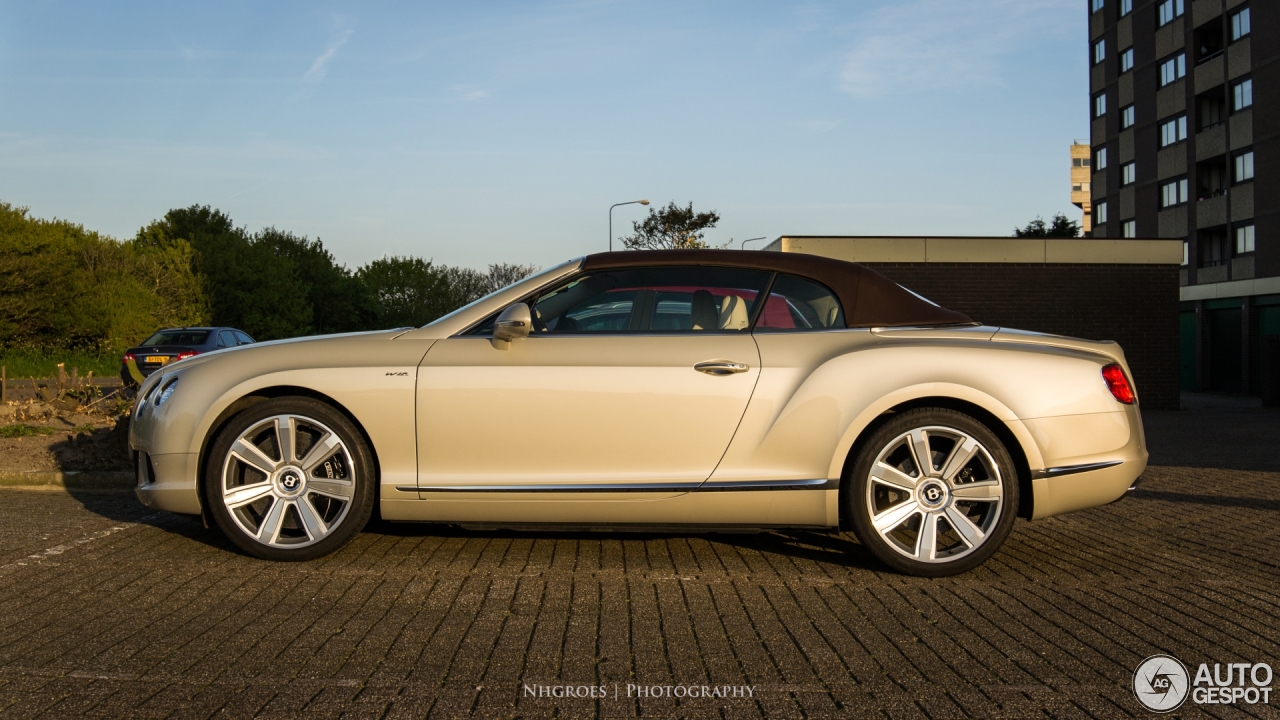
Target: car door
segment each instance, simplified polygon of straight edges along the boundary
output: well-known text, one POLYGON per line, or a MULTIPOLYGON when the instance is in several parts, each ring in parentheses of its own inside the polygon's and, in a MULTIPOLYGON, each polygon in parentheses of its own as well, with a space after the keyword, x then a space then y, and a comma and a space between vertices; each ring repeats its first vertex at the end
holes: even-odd
POLYGON ((759 355, 749 332, 750 317, 771 276, 768 272, 720 268, 668 267, 604 271, 577 277, 535 299, 533 334, 499 350, 490 340, 492 319, 469 333, 435 342, 420 366, 417 390, 420 489, 442 489, 575 491, 649 490, 674 493, 694 489, 709 477, 731 441, 759 374, 759 355))

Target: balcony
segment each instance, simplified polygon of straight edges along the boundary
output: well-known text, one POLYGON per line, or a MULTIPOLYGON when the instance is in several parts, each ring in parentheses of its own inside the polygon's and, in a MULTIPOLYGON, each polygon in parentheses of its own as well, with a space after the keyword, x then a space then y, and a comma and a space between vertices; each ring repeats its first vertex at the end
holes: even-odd
POLYGON ((1211 194, 1207 197, 1203 197, 1196 203, 1196 227, 1199 229, 1223 225, 1227 222, 1227 198, 1224 190, 1217 190, 1215 194, 1211 194))

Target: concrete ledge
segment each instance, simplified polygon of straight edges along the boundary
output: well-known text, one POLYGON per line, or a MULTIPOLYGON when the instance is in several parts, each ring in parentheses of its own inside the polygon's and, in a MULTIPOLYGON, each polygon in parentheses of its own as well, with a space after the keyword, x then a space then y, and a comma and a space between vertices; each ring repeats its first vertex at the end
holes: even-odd
POLYGON ((1280 277, 1268 277, 1263 278, 1221 282, 1199 285, 1185 286, 1180 288, 1180 301, 1190 301, 1274 294, 1280 294, 1280 277))
POLYGON ((40 472, 0 472, 0 487, 43 486, 50 486, 68 488, 117 488, 126 489, 135 486, 134 473, 126 471, 74 472, 38 471, 40 472))
POLYGON ((788 236, 782 236, 763 249, 770 251, 797 252, 862 263, 999 263, 1022 264, 1137 264, 1180 265, 1182 258, 1182 240, 1136 239, 964 237, 788 236))

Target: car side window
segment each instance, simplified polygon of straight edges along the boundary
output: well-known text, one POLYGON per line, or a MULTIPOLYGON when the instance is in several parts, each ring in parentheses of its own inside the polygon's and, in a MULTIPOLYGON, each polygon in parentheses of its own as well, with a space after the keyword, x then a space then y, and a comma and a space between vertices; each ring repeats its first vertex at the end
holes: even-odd
POLYGON ((233 331, 239 345, 253 344, 254 340, 246 334, 242 332, 238 331, 233 331))
POLYGON ((217 347, 221 348, 228 347, 235 347, 237 344, 232 332, 227 330, 219 331, 217 342, 217 347))
POLYGON ((758 300, 768 283, 771 272, 741 269, 691 266, 675 266, 604 271, 577 278, 538 298, 534 306, 535 334, 620 333, 742 332, 748 329, 758 300))
POLYGON ((779 273, 775 281, 756 326, 757 331, 773 332, 786 331, 791 332, 821 330, 846 327, 841 306, 834 293, 824 286, 813 281, 779 273))

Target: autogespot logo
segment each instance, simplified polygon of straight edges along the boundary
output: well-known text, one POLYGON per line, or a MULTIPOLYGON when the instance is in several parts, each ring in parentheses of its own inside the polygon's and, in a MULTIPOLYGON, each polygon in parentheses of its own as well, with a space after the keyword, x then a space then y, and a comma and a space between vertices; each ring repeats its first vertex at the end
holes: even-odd
POLYGON ((1271 666, 1265 663, 1214 663, 1211 673, 1208 663, 1200 663, 1193 680, 1181 661, 1169 655, 1160 654, 1147 658, 1136 668, 1133 679, 1133 691, 1137 700, 1146 708, 1157 713, 1171 712, 1181 706, 1189 696, 1196 705, 1219 704, 1269 704, 1273 674, 1271 666))
POLYGON ((1144 660, 1135 671, 1133 679, 1133 689, 1136 699, 1149 710, 1160 713, 1169 712, 1181 706, 1186 699, 1190 679, 1186 667, 1177 659, 1168 655, 1155 655, 1144 660))

